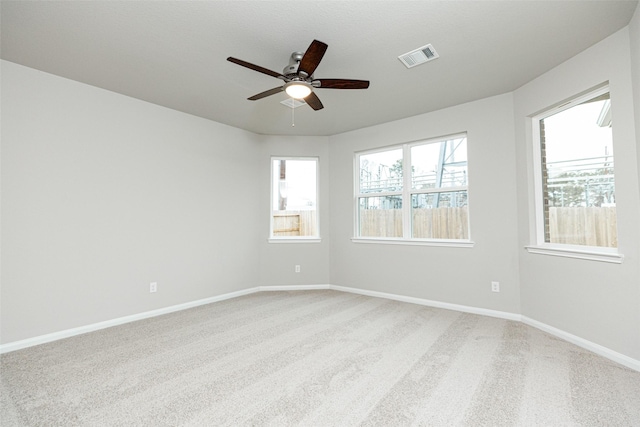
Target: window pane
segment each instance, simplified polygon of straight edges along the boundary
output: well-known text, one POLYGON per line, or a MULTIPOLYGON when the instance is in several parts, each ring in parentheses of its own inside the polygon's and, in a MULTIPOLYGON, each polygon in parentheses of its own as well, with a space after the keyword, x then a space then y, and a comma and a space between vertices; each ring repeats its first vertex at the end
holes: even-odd
POLYGON ((413 194, 411 199, 412 201, 412 238, 418 238, 451 239, 469 239, 468 221, 467 191, 459 191, 457 192, 451 192, 420 194, 413 194))
POLYGON ((607 93, 541 120, 540 127, 542 156, 543 198, 545 242, 592 246, 617 247, 614 165, 609 95, 607 93))
POLYGON ((465 186, 467 185, 467 156, 466 137, 459 138, 421 145, 411 147, 411 159, 412 189, 423 189, 465 186))
POLYGON ((402 170, 402 149, 399 148, 388 151, 362 155, 359 156, 360 178, 360 193, 391 192, 402 191, 402 183, 403 179, 402 170))
POLYGON ((359 236, 364 237, 403 237, 402 208, 402 196, 397 196, 373 197, 365 197, 359 198, 359 219, 360 231, 359 236))
POLYGON ((272 180, 272 237, 295 236, 318 236, 317 217, 317 198, 316 194, 317 160, 313 159, 305 160, 293 159, 274 159, 272 166, 273 175, 272 180))
POLYGON ((356 190, 357 228, 355 234, 361 237, 397 238, 409 240, 414 238, 425 239, 469 240, 467 201, 467 139, 465 133, 460 135, 403 144, 380 152, 356 154, 356 161, 358 186, 356 190), (404 185, 403 179, 412 180, 410 185, 404 185))

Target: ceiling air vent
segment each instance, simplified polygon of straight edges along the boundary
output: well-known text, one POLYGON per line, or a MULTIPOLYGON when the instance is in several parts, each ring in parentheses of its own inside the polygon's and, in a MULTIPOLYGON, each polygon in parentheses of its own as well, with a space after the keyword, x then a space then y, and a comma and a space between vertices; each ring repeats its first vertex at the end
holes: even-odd
POLYGON ((424 46, 402 55, 398 57, 401 62, 408 68, 411 68, 421 64, 438 58, 439 56, 431 44, 429 44, 424 46))

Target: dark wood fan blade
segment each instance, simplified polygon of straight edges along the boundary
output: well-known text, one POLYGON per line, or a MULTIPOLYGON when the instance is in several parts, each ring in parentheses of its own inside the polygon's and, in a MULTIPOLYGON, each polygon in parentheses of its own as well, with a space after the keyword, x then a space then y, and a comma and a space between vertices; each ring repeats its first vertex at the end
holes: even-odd
POLYGON ((323 104, 314 92, 311 92, 308 96, 304 98, 304 101, 312 108, 317 111, 323 108, 323 104))
POLYGON ((276 72, 254 64, 232 57, 228 57, 227 60, 234 63, 239 65, 270 76, 278 78, 285 78, 281 74, 276 72))
POLYGON ((281 92, 284 90, 284 86, 280 86, 263 92, 255 95, 247 99, 253 101, 267 97, 281 92))
POLYGON ((369 87, 369 81, 361 80, 337 79, 318 79, 320 84, 319 88, 340 89, 365 89, 369 87))
POLYGON ((314 40, 306 51, 300 62, 298 69, 298 72, 303 72, 307 74, 307 76, 311 76, 314 72, 322 59, 328 47, 328 45, 318 40, 314 40))

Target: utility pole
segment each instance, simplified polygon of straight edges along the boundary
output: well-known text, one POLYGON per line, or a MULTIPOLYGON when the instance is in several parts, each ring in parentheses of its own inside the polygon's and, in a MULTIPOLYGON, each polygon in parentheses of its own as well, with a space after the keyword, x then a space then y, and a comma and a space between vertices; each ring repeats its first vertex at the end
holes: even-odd
POLYGON ((280 160, 279 186, 278 187, 279 189, 278 194, 279 198, 278 209, 281 211, 285 211, 287 207, 287 200, 286 177, 286 160, 282 159, 284 160, 280 160))

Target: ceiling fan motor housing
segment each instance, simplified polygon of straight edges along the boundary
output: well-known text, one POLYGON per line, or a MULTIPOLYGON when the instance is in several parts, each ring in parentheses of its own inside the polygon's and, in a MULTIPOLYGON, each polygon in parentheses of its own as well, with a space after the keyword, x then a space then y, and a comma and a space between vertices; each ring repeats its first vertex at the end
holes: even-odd
POLYGON ((304 56, 304 52, 293 52, 290 58, 289 63, 283 70, 283 76, 290 78, 298 76, 298 70, 300 62, 304 56))

